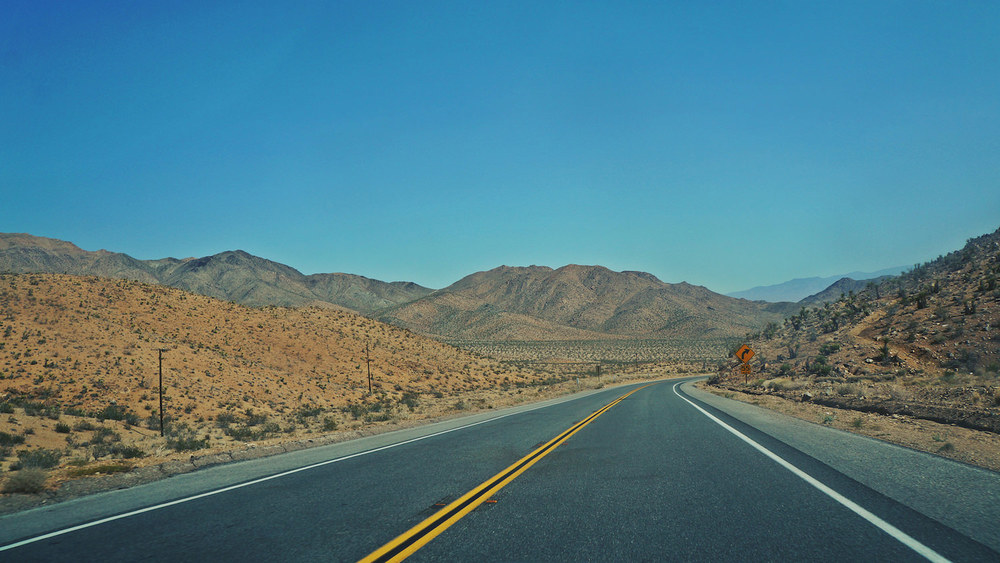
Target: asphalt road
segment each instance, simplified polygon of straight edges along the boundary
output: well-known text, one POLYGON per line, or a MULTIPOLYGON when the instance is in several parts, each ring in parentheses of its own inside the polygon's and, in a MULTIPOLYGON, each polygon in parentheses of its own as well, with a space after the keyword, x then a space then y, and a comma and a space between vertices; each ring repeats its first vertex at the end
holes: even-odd
POLYGON ((0 546, 1 560, 20 561, 244 561, 291 560, 354 561, 362 558, 494 479, 506 480, 503 487, 481 495, 476 506, 413 553, 410 560, 487 561, 837 560, 923 560, 937 557, 957 561, 1000 561, 990 524, 981 525, 980 518, 994 518, 990 503, 963 515, 961 506, 934 514, 935 496, 948 489, 933 480, 965 479, 977 498, 1000 494, 1000 476, 909 450, 920 462, 883 487, 866 471, 841 468, 824 450, 850 451, 850 458, 866 457, 873 467, 899 449, 873 440, 843 446, 844 436, 827 428, 776 422, 765 432, 717 408, 720 403, 667 381, 640 389, 605 410, 600 410, 639 386, 613 388, 540 408, 487 415, 463 421, 308 452, 201 471, 148 486, 0 518, 0 546), (137 513, 64 533, 60 529, 138 509, 137 513), (236 480, 248 485, 215 492, 236 480), (321 464, 285 474, 286 470, 317 462, 321 464), (904 493, 910 485, 921 494, 904 493))

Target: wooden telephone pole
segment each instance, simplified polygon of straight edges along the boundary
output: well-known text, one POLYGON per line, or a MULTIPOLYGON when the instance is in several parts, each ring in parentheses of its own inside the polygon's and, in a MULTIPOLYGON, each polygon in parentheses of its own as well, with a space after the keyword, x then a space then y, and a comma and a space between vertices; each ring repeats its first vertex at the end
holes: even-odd
POLYGON ((157 349, 159 362, 159 424, 161 437, 164 437, 164 416, 163 393, 162 363, 162 353, 166 350, 161 348, 162 349, 157 349))
POLYGON ((372 392, 372 377, 371 373, 370 366, 371 361, 369 351, 369 346, 366 342, 366 358, 367 370, 369 389, 369 394, 373 393, 372 392))

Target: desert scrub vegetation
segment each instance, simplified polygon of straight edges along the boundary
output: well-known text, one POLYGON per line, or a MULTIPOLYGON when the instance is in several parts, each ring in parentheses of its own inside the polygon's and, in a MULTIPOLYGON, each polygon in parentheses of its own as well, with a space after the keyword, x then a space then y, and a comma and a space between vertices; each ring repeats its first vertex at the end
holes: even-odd
POLYGON ((39 493, 45 489, 45 484, 48 478, 48 473, 43 469, 35 467, 28 467, 11 473, 7 478, 2 489, 4 493, 39 493))
POLYGON ((131 471, 132 465, 125 463, 101 463, 96 465, 76 467, 71 468, 65 473, 70 477, 81 477, 101 474, 106 475, 131 471))
MULTIPOLYGON (((383 422, 392 420, 396 415, 395 411, 397 404, 392 397, 383 392, 372 398, 371 401, 363 400, 356 402, 350 402, 341 410, 348 414, 355 420, 362 420, 367 423, 376 422, 383 422)), ((416 398, 412 397, 408 399, 409 403, 416 404, 416 398)))
POLYGON ((164 431, 166 438, 166 445, 169 449, 180 452, 183 451, 195 451, 209 447, 209 437, 198 438, 195 430, 191 428, 185 423, 175 423, 166 426, 164 431))
POLYGON ((221 413, 216 416, 216 425, 223 430, 224 434, 236 440, 261 440, 277 434, 281 431, 280 425, 274 421, 269 421, 267 415, 254 412, 252 408, 247 408, 242 418, 232 413, 221 413))
POLYGON ((27 468, 49 469, 57 466, 63 456, 63 452, 59 450, 41 448, 36 450, 22 450, 17 452, 18 460, 10 465, 10 469, 15 471, 27 468))

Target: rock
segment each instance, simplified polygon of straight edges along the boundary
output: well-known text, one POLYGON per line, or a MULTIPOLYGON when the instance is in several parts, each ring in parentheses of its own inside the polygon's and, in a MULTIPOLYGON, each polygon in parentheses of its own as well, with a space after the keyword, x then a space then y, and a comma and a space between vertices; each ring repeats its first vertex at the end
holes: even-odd
POLYGON ((813 400, 814 399, 814 395, 812 393, 808 392, 804 392, 802 395, 801 400, 804 402, 809 402, 813 400))

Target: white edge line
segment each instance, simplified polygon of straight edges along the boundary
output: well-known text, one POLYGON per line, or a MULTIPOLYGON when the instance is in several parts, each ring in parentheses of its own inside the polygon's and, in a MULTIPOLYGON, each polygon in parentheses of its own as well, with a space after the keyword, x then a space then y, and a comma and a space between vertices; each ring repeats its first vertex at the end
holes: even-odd
POLYGON ((81 524, 32 537, 9 544, 0 546, 0 552, 76 531, 183 503, 272 480, 299 472, 335 463, 400 446, 486 423, 548 407, 578 399, 584 397, 573 397, 561 401, 551 402, 531 408, 501 415, 480 421, 391 444, 285 471, 280 473, 170 501, 81 524))
POLYGON ((824 484, 758 443, 711 414, 679 393, 677 388, 682 382, 678 382, 673 387, 674 393, 709 418, 766 456, 872 524, 930 561, 939 562, 949 562, 949 560, 894 526, 824 484))

